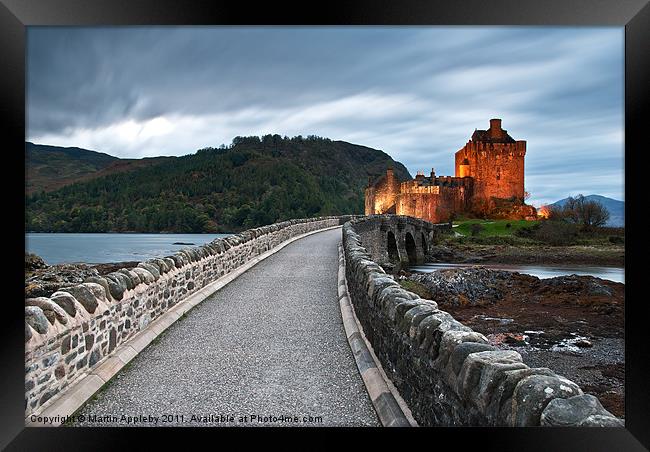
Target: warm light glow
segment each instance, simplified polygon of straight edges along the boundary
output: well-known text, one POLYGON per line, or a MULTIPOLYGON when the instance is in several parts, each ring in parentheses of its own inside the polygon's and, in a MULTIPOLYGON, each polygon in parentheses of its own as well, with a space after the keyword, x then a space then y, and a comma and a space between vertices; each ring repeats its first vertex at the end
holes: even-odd
POLYGON ((549 217, 550 215, 551 210, 549 206, 545 205, 542 205, 537 211, 537 216, 545 219, 549 217))

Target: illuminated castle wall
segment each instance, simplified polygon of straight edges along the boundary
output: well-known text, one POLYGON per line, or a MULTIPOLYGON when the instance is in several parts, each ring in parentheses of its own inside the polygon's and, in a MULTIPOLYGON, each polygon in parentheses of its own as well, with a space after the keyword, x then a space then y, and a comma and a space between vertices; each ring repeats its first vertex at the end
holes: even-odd
POLYGON ((436 176, 433 168, 429 177, 420 172, 412 181, 399 182, 394 175, 392 169, 388 169, 386 175, 367 187, 365 193, 365 211, 366 215, 388 213, 418 217, 435 223, 448 221, 452 214, 474 210, 479 206, 495 206, 496 200, 509 200, 518 206, 511 214, 515 217, 535 216, 534 208, 524 205, 524 159, 526 151, 526 142, 522 140, 516 141, 502 128, 500 119, 491 119, 489 130, 476 130, 466 145, 455 154, 455 176, 436 176))

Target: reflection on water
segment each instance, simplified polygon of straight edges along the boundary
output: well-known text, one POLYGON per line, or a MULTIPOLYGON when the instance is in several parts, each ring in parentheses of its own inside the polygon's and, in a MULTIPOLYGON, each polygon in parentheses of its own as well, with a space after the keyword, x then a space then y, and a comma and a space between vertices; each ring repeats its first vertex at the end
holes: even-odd
POLYGON ((583 266, 579 265, 550 265, 546 266, 538 265, 512 264, 464 264, 442 263, 428 263, 420 265, 413 266, 408 269, 412 271, 427 273, 439 270, 457 268, 465 268, 479 265, 483 267, 499 270, 511 271, 535 276, 541 279, 573 274, 583 276, 592 276, 617 282, 625 283, 624 272, 624 268, 616 267, 583 266))
POLYGON ((202 245, 211 241, 218 237, 225 237, 231 234, 147 234, 125 233, 27 233, 26 238, 26 250, 43 258, 47 264, 72 263, 106 263, 128 261, 141 261, 155 257, 160 257, 171 254, 183 248, 202 245))

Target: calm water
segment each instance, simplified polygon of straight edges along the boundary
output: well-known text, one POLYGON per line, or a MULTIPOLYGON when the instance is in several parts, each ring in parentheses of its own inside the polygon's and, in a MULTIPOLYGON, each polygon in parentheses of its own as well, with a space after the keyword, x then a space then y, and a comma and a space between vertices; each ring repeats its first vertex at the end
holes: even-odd
MULTIPOLYGON (((544 266, 539 265, 493 264, 481 264, 481 266, 493 269, 511 271, 535 276, 541 279, 550 278, 558 276, 574 274, 584 276, 592 276, 617 282, 625 283, 624 272, 624 268, 614 267, 584 266, 577 265, 567 266, 554 265, 544 266)), ((410 267, 410 270, 420 272, 430 272, 438 270, 456 268, 464 268, 474 266, 479 264, 427 263, 422 265, 410 267)))
POLYGON ((183 248, 205 244, 219 237, 225 237, 231 234, 157 234, 101 233, 27 233, 26 238, 26 250, 42 257, 47 264, 70 263, 105 263, 127 261, 141 261, 155 257, 160 257, 171 254, 183 248), (174 245, 174 242, 192 243, 195 245, 174 245))

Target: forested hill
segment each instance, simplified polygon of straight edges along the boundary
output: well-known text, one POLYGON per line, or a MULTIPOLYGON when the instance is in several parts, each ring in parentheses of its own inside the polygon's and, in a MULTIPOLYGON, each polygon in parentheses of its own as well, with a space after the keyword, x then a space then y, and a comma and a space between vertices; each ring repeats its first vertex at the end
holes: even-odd
POLYGON ((108 166, 119 159, 106 154, 74 147, 60 147, 34 144, 26 141, 25 154, 27 173, 27 181, 26 188, 28 192, 54 189, 85 176, 96 172, 108 166))
POLYGON ((139 159, 122 159, 103 153, 75 147, 63 147, 43 145, 26 142, 25 149, 25 159, 27 172, 26 183, 26 192, 30 194, 42 191, 48 192, 76 182, 83 181, 113 173, 130 171, 137 168, 154 165, 166 160, 173 159, 173 157, 159 157, 139 159))
POLYGON ((54 191, 31 194, 26 197, 26 231, 42 232, 232 232, 288 219, 326 215, 364 213, 364 189, 370 177, 375 178, 385 173, 387 167, 393 167, 398 178, 405 180, 412 178, 405 167, 382 151, 358 145, 313 136, 288 138, 277 135, 268 135, 263 137, 236 137, 230 146, 202 149, 193 154, 165 160, 155 165, 107 175, 69 185, 54 191))

